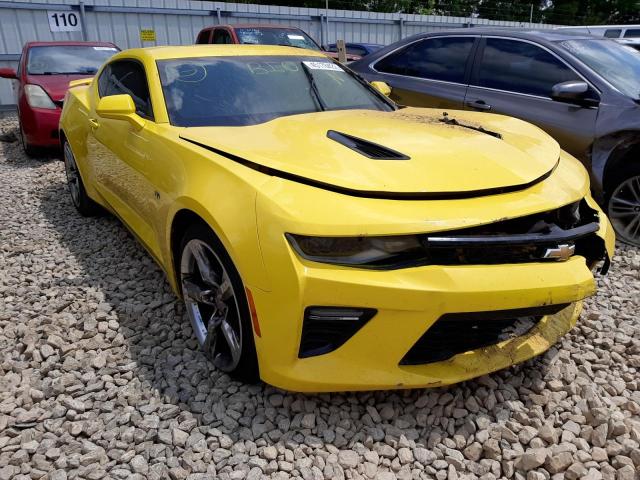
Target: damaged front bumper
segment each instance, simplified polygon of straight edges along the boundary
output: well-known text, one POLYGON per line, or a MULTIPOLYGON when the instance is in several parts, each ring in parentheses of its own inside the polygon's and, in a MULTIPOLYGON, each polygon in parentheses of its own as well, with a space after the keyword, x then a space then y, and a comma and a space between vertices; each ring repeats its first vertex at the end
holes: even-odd
MULTIPOLYGON (((376 203, 377 209, 370 208, 372 199, 332 205, 332 196, 312 197, 307 204, 291 203, 289 212, 258 208, 258 229, 264 263, 271 276, 269 290, 250 285, 262 334, 255 338, 262 380, 275 386, 294 391, 331 391, 434 387, 455 383, 507 367, 543 353, 575 325, 584 299, 595 292, 594 270, 601 261, 606 267, 614 250, 614 233, 608 220, 588 193, 588 186, 585 181, 579 190, 551 188, 544 182, 525 195, 511 194, 457 202, 416 204, 407 222, 401 216, 408 214, 405 202, 376 203), (285 237, 288 232, 322 235, 353 235, 359 233, 420 235, 430 256, 412 265, 400 265, 381 269, 327 264, 302 258, 285 237), (497 239, 496 224, 541 215, 520 225, 528 237, 510 242, 506 239, 479 249, 472 248, 469 237, 497 239), (561 229, 537 223, 550 221, 545 212, 581 202, 582 221, 560 224, 561 229), (548 249, 564 244, 573 246, 573 255, 567 258, 544 257, 548 249), (420 227, 411 222, 427 211, 431 224, 430 233, 416 234, 420 227), (353 224, 351 218, 363 218, 362 211, 370 215, 365 226, 353 224), (463 223, 471 219, 487 218, 489 213, 499 220, 491 222, 463 223), (504 218, 502 212, 521 212, 504 218), (543 239, 545 230, 554 234, 543 239)), ((580 167, 574 176, 565 176, 577 183, 585 173, 580 167)), ((281 184, 275 182, 273 195, 282 197, 281 184)), ((514 230, 505 233, 513 239, 514 230)), ((571 163, 560 168, 574 168, 571 163)))
MULTIPOLYGON (((594 279, 583 258, 576 256, 565 262, 533 264, 466 266, 427 266, 389 271, 367 271, 345 267, 328 268, 291 259, 295 266, 295 276, 281 279, 284 288, 268 292, 252 289, 263 336, 256 339, 262 379, 272 385, 292 391, 322 391, 433 387, 455 383, 504 368, 542 353, 574 326, 581 308, 581 300, 595 292, 594 279), (418 348, 426 348, 419 340, 440 320, 455 313, 464 323, 466 314, 501 312, 524 308, 531 309, 526 316, 539 316, 532 329, 519 336, 500 341, 497 336, 490 344, 455 353, 440 361, 406 362, 407 357, 418 348), (311 306, 337 306, 348 312, 365 308, 375 310, 375 314, 339 347, 327 353, 301 358, 306 310, 311 306), (554 313, 548 313, 544 308, 550 305, 564 307, 554 313)), ((328 342, 342 332, 328 330, 321 333, 328 342)), ((426 345, 427 350, 441 349, 442 345, 426 345)))

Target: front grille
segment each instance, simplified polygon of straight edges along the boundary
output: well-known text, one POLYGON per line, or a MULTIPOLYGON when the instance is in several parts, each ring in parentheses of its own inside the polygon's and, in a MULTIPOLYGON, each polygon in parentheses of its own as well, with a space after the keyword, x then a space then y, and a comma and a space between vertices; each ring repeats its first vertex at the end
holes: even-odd
POLYGON ((439 318, 420 338, 400 361, 400 365, 415 365, 432 363, 446 360, 458 354, 493 345, 499 342, 524 335, 534 327, 544 316, 556 314, 565 308, 570 304, 560 304, 539 307, 483 312, 457 313, 446 314, 439 318))
POLYGON ((590 268, 605 257, 605 243, 596 233, 599 229, 598 213, 583 200, 554 210, 469 228, 420 235, 422 248, 405 253, 374 267, 386 269, 426 265, 463 265, 506 264, 566 260, 572 255, 580 255, 585 257, 590 268), (550 254, 549 250, 554 251, 560 248, 571 253, 560 257, 550 254))

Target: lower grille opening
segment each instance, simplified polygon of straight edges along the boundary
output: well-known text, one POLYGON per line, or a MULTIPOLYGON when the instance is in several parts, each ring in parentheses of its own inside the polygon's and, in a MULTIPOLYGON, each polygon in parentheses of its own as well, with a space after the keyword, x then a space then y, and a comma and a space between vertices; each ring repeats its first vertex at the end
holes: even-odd
POLYGON ((298 357, 305 358, 325 354, 335 350, 346 342, 376 314, 378 310, 367 308, 350 308, 313 306, 305 309, 300 347, 298 357))
POLYGON ((529 332, 544 316, 556 314, 565 308, 570 304, 560 304, 538 307, 483 312, 453 313, 445 314, 436 321, 421 337, 400 361, 400 365, 415 365, 432 363, 446 360, 458 354, 496 344, 502 341, 521 336, 529 332))

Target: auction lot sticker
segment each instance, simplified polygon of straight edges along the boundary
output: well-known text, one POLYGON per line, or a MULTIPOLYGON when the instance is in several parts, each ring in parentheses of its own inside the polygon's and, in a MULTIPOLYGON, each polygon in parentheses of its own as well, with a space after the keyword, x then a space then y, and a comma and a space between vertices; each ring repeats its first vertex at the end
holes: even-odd
POLYGON ((344 70, 337 65, 331 62, 315 61, 303 61, 304 65, 306 65, 309 69, 316 70, 323 70, 338 71, 342 72, 344 70))
POLYGON ((48 20, 51 32, 60 32, 81 31, 82 29, 80 18, 78 13, 73 11, 47 11, 48 20))

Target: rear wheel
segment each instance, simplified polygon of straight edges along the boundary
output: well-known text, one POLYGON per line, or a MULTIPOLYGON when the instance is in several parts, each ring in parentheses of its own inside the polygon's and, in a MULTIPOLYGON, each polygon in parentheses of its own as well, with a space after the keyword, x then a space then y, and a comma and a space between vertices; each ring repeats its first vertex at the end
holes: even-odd
POLYGON ((188 228, 181 243, 180 252, 180 282, 186 310, 199 345, 217 368, 247 382, 257 381, 259 377, 257 358, 249 310, 245 290, 240 277, 229 256, 221 243, 209 228, 203 225, 196 224, 188 228))
POLYGON ((64 139, 63 152, 67 182, 72 202, 80 214, 84 216, 93 216, 100 212, 100 208, 87 194, 79 172, 75 158, 68 142, 64 139))
POLYGON ((607 214, 616 232, 618 239, 625 242, 636 246, 640 246, 640 166, 635 166, 630 169, 626 169, 617 173, 612 179, 610 183, 611 187, 607 200, 607 214))

